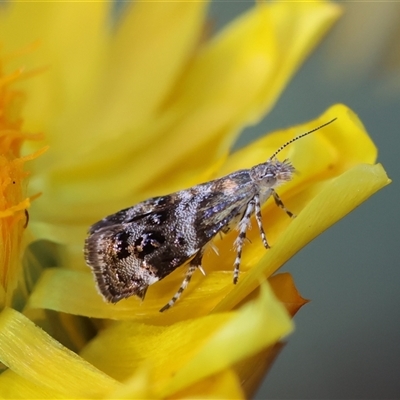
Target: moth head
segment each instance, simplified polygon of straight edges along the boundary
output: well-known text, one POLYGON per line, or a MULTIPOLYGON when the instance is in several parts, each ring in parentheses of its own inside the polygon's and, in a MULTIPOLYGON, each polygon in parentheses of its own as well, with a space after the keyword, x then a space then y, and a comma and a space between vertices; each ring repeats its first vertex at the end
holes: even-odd
POLYGON ((275 158, 269 160, 265 163, 260 164, 253 167, 251 171, 252 178, 266 188, 275 188, 283 183, 291 180, 295 169, 292 164, 288 160, 280 161, 275 158))

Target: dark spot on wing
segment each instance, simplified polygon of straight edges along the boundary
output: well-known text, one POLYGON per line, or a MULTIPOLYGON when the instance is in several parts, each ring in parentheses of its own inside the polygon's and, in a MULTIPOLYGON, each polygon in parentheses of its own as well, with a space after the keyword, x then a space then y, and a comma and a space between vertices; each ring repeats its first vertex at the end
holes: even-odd
POLYGON ((184 247, 186 244, 187 243, 184 237, 180 236, 176 238, 176 241, 179 246, 184 247))
POLYGON ((117 246, 116 255, 119 260, 124 259, 130 256, 131 254, 130 250, 129 249, 129 242, 130 234, 126 232, 123 231, 118 233, 115 237, 115 238, 117 242, 117 246))
POLYGON ((161 233, 157 232, 148 232, 144 234, 137 239, 134 244, 135 248, 135 252, 136 252, 138 257, 142 259, 146 256, 152 253, 162 245, 165 241, 165 237, 161 233))

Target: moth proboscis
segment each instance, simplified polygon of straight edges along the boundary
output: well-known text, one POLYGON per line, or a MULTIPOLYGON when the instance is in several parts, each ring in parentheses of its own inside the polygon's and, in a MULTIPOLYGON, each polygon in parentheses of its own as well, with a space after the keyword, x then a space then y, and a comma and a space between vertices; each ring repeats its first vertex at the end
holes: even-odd
POLYGON ((234 263, 233 282, 237 284, 243 246, 250 223, 250 218, 254 213, 264 247, 268 249, 269 245, 263 228, 261 214, 261 206, 271 195, 278 206, 291 217, 295 216, 284 205, 275 190, 280 185, 291 180, 295 170, 289 160, 279 161, 275 156, 291 143, 324 127, 336 120, 335 118, 316 128, 295 137, 279 147, 268 160, 251 168, 237 171, 220 178, 183 190, 168 195, 152 198, 108 216, 91 226, 85 244, 85 261, 93 271, 98 290, 106 301, 116 303, 122 299, 135 295, 143 300, 149 286, 162 279, 182 265, 188 265, 184 280, 175 295, 160 311, 164 311, 173 306, 189 283, 192 276, 196 269, 203 271, 201 264, 204 250, 217 234, 230 232, 234 227, 239 231, 235 241, 236 257, 234 263))

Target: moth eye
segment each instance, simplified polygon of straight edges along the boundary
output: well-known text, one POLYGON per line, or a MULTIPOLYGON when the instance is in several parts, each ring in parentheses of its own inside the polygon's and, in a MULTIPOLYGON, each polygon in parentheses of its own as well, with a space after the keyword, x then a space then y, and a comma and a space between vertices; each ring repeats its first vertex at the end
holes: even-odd
POLYGON ((162 234, 155 232, 148 232, 150 233, 145 233, 135 241, 134 245, 136 251, 139 258, 143 258, 147 255, 152 253, 158 248, 165 242, 165 238, 162 234))

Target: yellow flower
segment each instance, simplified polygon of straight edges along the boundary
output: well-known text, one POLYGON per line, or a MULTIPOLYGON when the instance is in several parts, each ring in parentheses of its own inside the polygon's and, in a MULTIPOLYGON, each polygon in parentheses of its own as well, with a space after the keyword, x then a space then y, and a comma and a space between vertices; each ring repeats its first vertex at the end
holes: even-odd
MULTIPOLYGON (((279 340, 293 329, 290 317, 304 303, 286 274, 265 280, 304 245, 390 181, 380 165, 375 165, 376 150, 357 117, 345 106, 336 105, 314 121, 266 137, 230 156, 229 149, 244 125, 256 122, 271 108, 292 74, 340 13, 336 5, 324 2, 302 3, 259 3, 211 40, 202 39, 207 2, 185 2, 138 2, 129 6, 115 27, 110 20, 110 4, 103 2, 12 3, 0 12, 0 36, 8 52, 38 40, 37 49, 23 58, 27 69, 47 66, 46 71, 22 83, 28 100, 23 114, 28 130, 45 132, 50 151, 32 163, 31 191, 44 193, 32 206, 29 229, 34 237, 42 240, 40 249, 29 248, 43 268, 50 264, 41 276, 22 313, 8 307, 0 315, 0 360, 8 369, 0 375, 1 397, 80 398, 151 398, 184 397, 242 398, 251 394, 277 352, 279 340), (207 252, 204 261, 207 277, 196 274, 181 300, 169 311, 161 314, 157 311, 169 300, 181 283, 183 267, 150 288, 143 303, 134 297, 114 305, 104 303, 96 291, 92 276, 83 260, 82 248, 88 226, 106 215, 152 196, 171 192, 266 160, 284 142, 337 116, 338 121, 285 149, 279 156, 290 158, 299 174, 279 191, 287 207, 299 216, 293 221, 268 201, 263 210, 264 225, 272 249, 265 251, 254 229, 249 236, 252 243, 245 248, 239 284, 232 285, 233 243, 235 232, 216 242, 220 255, 207 252), (95 323, 95 335, 90 321, 80 316, 106 319, 95 323)), ((13 273, 20 268, 22 220, 14 237, 6 226, 12 247, 4 249, 5 256, 14 260, 6 266, 13 273)))
POLYGON ((31 198, 26 196, 26 178, 28 174, 24 170, 25 162, 33 159, 46 149, 24 157, 20 157, 20 150, 24 140, 39 138, 35 135, 29 135, 21 131, 20 106, 22 94, 11 87, 23 75, 22 71, 15 71, 7 75, 0 70, 0 232, 1 236, 0 247, 0 309, 9 306, 21 308, 25 302, 28 293, 28 289, 21 263, 21 256, 24 246, 22 239, 23 233, 28 223, 29 215, 27 210, 30 206, 31 198))

